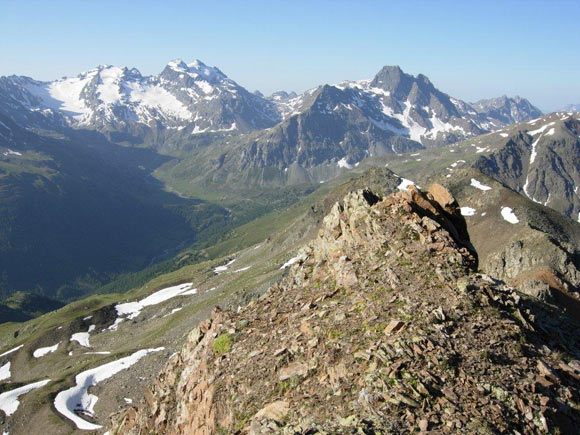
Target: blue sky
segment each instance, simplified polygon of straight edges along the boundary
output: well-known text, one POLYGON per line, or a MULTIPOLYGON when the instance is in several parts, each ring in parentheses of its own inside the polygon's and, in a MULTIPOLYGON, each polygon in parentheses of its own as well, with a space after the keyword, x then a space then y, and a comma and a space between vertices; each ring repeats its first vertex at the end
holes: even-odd
POLYGON ((221 69, 232 78, 249 89, 269 93, 280 89, 301 91, 323 83, 333 83, 348 79, 370 78, 384 65, 399 64, 406 72, 426 74, 438 88, 456 97, 470 101, 504 94, 525 96, 543 110, 554 110, 567 103, 580 103, 580 33, 578 29, 580 1, 576 0, 388 1, 295 0, 289 1, 166 1, 52 0, 48 1, 0 0, 0 75, 18 74, 46 80, 73 75, 101 64, 136 67, 144 74, 156 74, 172 59, 181 58, 187 61, 197 58, 221 69))

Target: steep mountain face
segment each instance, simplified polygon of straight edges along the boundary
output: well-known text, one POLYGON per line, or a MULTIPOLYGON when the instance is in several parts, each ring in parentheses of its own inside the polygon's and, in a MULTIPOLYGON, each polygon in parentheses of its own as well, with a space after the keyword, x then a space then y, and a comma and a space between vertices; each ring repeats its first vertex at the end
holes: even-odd
POLYGON ((576 326, 553 309, 473 271, 477 261, 468 248, 455 201, 442 186, 433 186, 428 196, 415 189, 382 200, 368 190, 347 195, 324 220, 317 239, 301 250, 288 276, 257 301, 235 311, 217 311, 190 334, 182 350, 170 358, 142 403, 111 417, 112 433, 272 433, 377 433, 421 431, 502 432, 538 433, 552 431, 568 432, 578 427, 579 332, 576 326))
POLYGON ((536 202, 552 208, 576 220, 580 218, 580 194, 578 190, 580 183, 580 115, 557 112, 553 114, 514 126, 506 136, 504 145, 489 155, 480 157, 475 164, 476 168, 536 202))
POLYGON ((470 239, 478 255, 480 270, 515 287, 522 292, 559 306, 580 321, 580 224, 547 207, 534 202, 475 170, 457 170, 451 178, 437 177, 454 195, 462 206, 461 211, 465 218, 470 239))
POLYGON ((472 107, 479 113, 488 118, 492 118, 497 124, 491 121, 494 127, 507 125, 540 117, 542 113, 539 109, 535 107, 527 100, 518 96, 512 98, 505 96, 491 99, 484 99, 472 104, 472 107))
MULTIPOLYGON (((349 110, 361 109, 368 120, 381 129, 403 136, 420 143, 427 147, 456 142, 463 138, 495 130, 505 125, 540 116, 541 112, 526 100, 519 97, 512 98, 504 97, 492 100, 481 101, 473 105, 453 98, 437 89, 426 76, 420 74, 416 77, 405 73, 397 66, 384 66, 372 80, 348 81, 332 86, 345 92, 345 96, 337 92, 335 99, 326 99, 318 108, 322 112, 338 111, 337 105, 343 105, 349 110)), ((287 117, 300 112, 310 105, 315 89, 299 96, 282 93, 275 94, 269 98, 283 108, 279 110, 287 117)))
POLYGON ((108 133, 115 141, 143 142, 147 138, 157 144, 176 131, 184 130, 191 135, 204 133, 239 132, 270 127, 280 119, 273 103, 249 92, 230 79, 217 68, 208 66, 199 61, 188 63, 179 60, 170 62, 158 76, 144 77, 138 70, 111 66, 101 66, 73 78, 66 78, 50 82, 40 82, 27 77, 10 76, 0 78, 0 110, 22 125, 44 127, 50 122, 39 116, 39 120, 32 122, 29 112, 40 114, 46 118, 57 120, 52 125, 55 129, 65 123, 75 128, 90 129, 108 133))
MULTIPOLYGON (((298 95, 294 93, 278 92, 267 98, 258 93, 251 93, 227 77, 217 68, 195 61, 188 64, 178 60, 169 63, 159 75, 144 78, 137 69, 102 66, 73 78, 42 83, 26 77, 11 76, 0 78, 0 111, 22 126, 66 132, 66 126, 103 132, 114 142, 137 145, 148 144, 170 154, 187 152, 185 158, 199 159, 200 148, 209 155, 219 155, 220 167, 243 172, 240 178, 253 180, 256 184, 295 184, 324 181, 368 157, 443 145, 497 129, 511 122, 527 119, 540 113, 527 100, 503 98, 471 105, 440 92, 422 73, 416 77, 405 73, 398 66, 386 66, 371 80, 349 81, 331 86, 325 85, 298 95)), ((206 165, 201 172, 207 171, 211 165, 206 165)))
POLYGON ((517 119, 526 119, 540 112, 525 100, 517 98, 505 102, 514 105, 508 115, 491 104, 478 110, 469 104, 450 97, 440 91, 423 74, 416 77, 405 73, 398 67, 385 67, 371 80, 345 82, 335 85, 325 85, 298 95, 281 92, 269 97, 277 106, 284 120, 276 126, 250 134, 222 140, 219 147, 219 157, 212 147, 181 163, 184 169, 174 168, 184 176, 186 172, 199 182, 222 183, 235 177, 243 183, 252 185, 316 183, 323 182, 353 167, 366 158, 402 153, 452 143, 500 128, 517 119))

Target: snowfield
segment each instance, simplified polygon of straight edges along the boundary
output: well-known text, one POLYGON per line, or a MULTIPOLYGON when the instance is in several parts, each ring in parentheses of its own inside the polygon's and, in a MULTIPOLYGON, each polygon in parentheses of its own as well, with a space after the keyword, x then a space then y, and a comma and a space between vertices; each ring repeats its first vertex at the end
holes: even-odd
POLYGON ((35 350, 32 355, 36 358, 39 358, 56 351, 60 343, 60 342, 52 346, 40 348, 35 350))
POLYGON ((476 213, 476 209, 469 207, 461 207, 460 210, 462 216, 472 216, 476 213))
POLYGON ((70 339, 71 342, 76 341, 80 345, 84 347, 90 348, 89 338, 90 334, 87 332, 80 332, 72 335, 70 339))
POLYGON ((348 163, 346 158, 342 157, 344 158, 340 159, 337 163, 337 166, 340 168, 352 169, 353 167, 354 166, 348 163))
POLYGON ((477 180, 473 178, 471 178, 471 183, 470 185, 480 190, 484 191, 491 190, 491 187, 484 185, 480 182, 477 180))
POLYGON ((295 263, 300 259, 300 256, 297 256, 290 259, 286 262, 280 267, 280 270, 286 269, 286 268, 291 266, 295 263))
POLYGON ((230 261, 225 265, 219 266, 215 268, 214 269, 214 273, 218 274, 226 271, 230 265, 232 265, 236 260, 237 259, 233 259, 230 261))
POLYGON ((540 133, 543 133, 546 129, 547 128, 552 126, 555 125, 555 122, 550 122, 550 123, 543 126, 535 130, 529 131, 527 131, 527 134, 532 136, 540 133))
POLYGON ((6 156, 13 155, 18 156, 22 156, 22 153, 16 151, 10 150, 12 149, 7 149, 7 151, 3 153, 5 157, 6 156))
MULTIPOLYGON (((193 288, 193 283, 186 283, 170 287, 160 290, 137 302, 130 302, 116 305, 115 308, 119 317, 125 317, 128 319, 133 319, 140 315, 141 310, 148 306, 156 305, 175 297, 188 294, 194 294, 196 293, 186 293, 193 288)), ((115 323, 121 323, 118 318, 115 323)))
POLYGON ((401 177, 401 183, 396 187, 400 190, 407 190, 409 186, 416 184, 412 181, 401 177))
POLYGON ((102 426, 91 423, 81 418, 78 414, 94 416, 94 407, 98 400, 98 397, 88 392, 89 388, 111 377, 121 371, 129 368, 149 353, 164 350, 163 346, 158 348, 139 350, 129 356, 80 373, 75 377, 76 385, 73 387, 58 393, 54 400, 55 408, 65 417, 73 421, 77 428, 83 430, 96 430, 101 428, 102 426))
POLYGON ((18 397, 31 391, 42 387, 51 381, 49 379, 26 385, 22 387, 11 390, 4 393, 0 394, 0 409, 8 416, 14 414, 18 408, 20 403, 18 397))
POLYGON ((0 367, 0 381, 2 381, 10 378, 11 376, 10 368, 11 366, 11 362, 9 362, 0 367))
POLYGON ((502 207, 501 212, 503 219, 512 224, 516 224, 519 223, 519 220, 510 207, 502 207))

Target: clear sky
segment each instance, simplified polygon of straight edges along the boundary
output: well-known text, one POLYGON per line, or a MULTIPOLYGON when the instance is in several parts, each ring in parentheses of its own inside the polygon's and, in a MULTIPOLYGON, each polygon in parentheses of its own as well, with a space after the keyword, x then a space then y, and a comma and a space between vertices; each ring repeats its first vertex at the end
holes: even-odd
POLYGON ((569 103, 580 103, 580 0, 460 0, 454 1, 290 0, 187 1, 175 0, 41 0, 0 0, 0 75, 19 74, 45 80, 74 75, 100 64, 136 67, 144 74, 159 73, 168 61, 177 58, 189 61, 196 58, 218 67, 230 77, 250 90, 259 90, 267 94, 279 89, 300 91, 325 83, 334 83, 347 79, 371 78, 383 65, 400 65, 407 73, 425 73, 440 90, 468 101, 508 94, 525 96, 543 110, 553 110, 569 103))

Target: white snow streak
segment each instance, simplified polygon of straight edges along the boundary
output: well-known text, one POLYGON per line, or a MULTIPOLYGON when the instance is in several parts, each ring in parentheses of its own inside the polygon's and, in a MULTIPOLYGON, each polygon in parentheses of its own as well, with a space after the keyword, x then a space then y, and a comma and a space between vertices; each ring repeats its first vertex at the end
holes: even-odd
POLYGON ((353 167, 354 166, 348 163, 346 158, 342 157, 344 158, 340 159, 337 163, 337 166, 340 168, 352 169, 353 167))
POLYGON ((128 319, 135 319, 145 307, 158 304, 177 296, 183 295, 186 291, 191 290, 193 283, 186 283, 166 288, 158 291, 139 301, 120 304, 115 306, 118 316, 127 316, 128 319))
POLYGON ((161 347, 160 348, 140 350, 126 357, 80 373, 75 377, 76 385, 73 387, 58 393, 54 400, 55 408, 64 416, 74 422, 78 429, 85 430, 96 430, 101 428, 102 426, 91 423, 81 418, 77 413, 92 416, 94 415, 94 407, 98 399, 98 397, 88 392, 89 388, 132 366, 149 353, 163 350, 165 348, 161 347))
POLYGON ((545 129, 551 126, 555 125, 555 122, 551 122, 551 123, 545 125, 536 130, 528 131, 527 134, 531 135, 535 135, 541 133, 543 133, 545 129))
POLYGON ((536 141, 532 143, 532 150, 530 155, 530 159, 529 163, 530 165, 534 162, 537 155, 536 147, 541 138, 541 135, 536 141))
POLYGON ((232 259, 231 261, 224 265, 214 268, 214 273, 218 274, 222 272, 225 272, 231 264, 233 264, 236 260, 237 259, 232 259))
POLYGON ((280 267, 280 270, 286 269, 286 268, 291 266, 295 263, 300 259, 300 256, 297 256, 290 259, 280 267))
POLYGON ((16 347, 7 351, 0 355, 0 357, 3 357, 7 355, 17 351, 18 350, 24 346, 22 345, 20 345, 16 347))
POLYGON ((22 153, 15 151, 14 151, 10 149, 6 149, 8 150, 4 153, 2 154, 5 156, 13 155, 18 156, 22 156, 22 153))
POLYGON ((407 190, 409 186, 416 184, 412 181, 401 177, 401 181, 399 185, 396 187, 400 190, 407 190))
POLYGON ((90 348, 89 339, 90 334, 87 332, 80 332, 78 333, 72 334, 71 338, 70 339, 71 342, 76 341, 78 342, 78 344, 84 347, 90 348))
POLYGON ((7 416, 14 414, 18 408, 20 403, 18 397, 31 391, 35 389, 40 388, 50 382, 50 378, 49 379, 26 385, 22 387, 11 390, 4 393, 0 394, 0 410, 4 411, 7 416))

